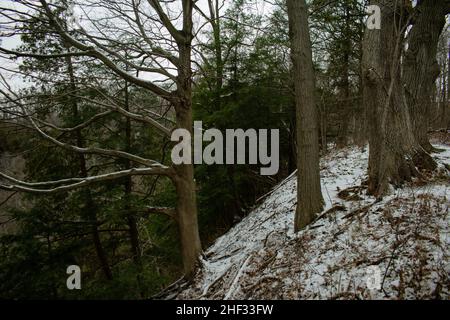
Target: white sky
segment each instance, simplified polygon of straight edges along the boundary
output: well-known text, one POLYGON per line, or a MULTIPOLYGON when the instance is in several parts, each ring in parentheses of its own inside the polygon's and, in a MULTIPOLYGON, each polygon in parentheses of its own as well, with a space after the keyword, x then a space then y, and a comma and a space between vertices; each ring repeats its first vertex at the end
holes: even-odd
MULTIPOLYGON (((22 76, 0 69, 0 73, 9 80, 9 83, 12 87, 19 88, 26 84, 24 82, 22 76)), ((0 37, 1 46, 7 49, 15 49, 21 44, 20 37, 15 36, 13 37, 0 37)), ((0 7, 12 8, 20 11, 29 10, 21 4, 12 0, 1 0, 0 7)), ((0 67, 8 69, 16 70, 18 66, 17 62, 7 58, 0 57, 0 67)), ((268 11, 272 6, 263 0, 253 0, 256 10, 260 13, 268 11)), ((87 20, 82 17, 86 14, 91 15, 93 11, 83 11, 76 7, 75 8, 75 13, 82 25, 84 26, 83 21, 87 20)), ((141 77, 147 80, 162 80, 163 76, 156 74, 149 74, 141 73, 140 77, 141 77)), ((195 28, 197 28, 204 23, 204 19, 199 14, 194 11, 194 18, 195 28)), ((200 0, 196 3, 204 12, 208 13, 208 7, 207 0, 200 0)), ((171 5, 171 9, 176 13, 180 12, 179 8, 182 1, 178 0, 171 5)), ((220 0, 220 5, 224 4, 220 14, 224 14, 228 6, 229 2, 225 0, 220 0)), ((0 17, 0 22, 5 21, 3 17, 0 17)), ((0 29, 0 32, 5 31, 0 29)), ((95 11, 93 14, 96 15, 95 11)))
MULTIPOLYGON (((10 85, 17 88, 22 87, 24 84, 23 80, 21 76, 12 74, 1 69, 0 72, 5 78, 9 79, 10 85)), ((17 37, 0 37, 1 46, 10 49, 14 49, 21 43, 20 38, 16 36, 17 37)), ((253 0, 257 13, 263 13, 268 14, 273 7, 272 5, 263 0, 253 0)), ((10 0, 1 0, 0 7, 12 8, 21 11, 23 11, 25 7, 16 1, 10 0)), ((17 62, 9 59, 1 58, 0 56, 0 67, 10 69, 17 69, 17 62)), ((141 73, 141 77, 148 80, 161 80, 162 76, 154 74, 147 74, 141 73)), ((198 13, 194 13, 195 28, 197 28, 205 22, 198 13)), ((196 3, 203 11, 208 12, 207 0, 200 0, 196 3)), ((179 6, 181 1, 178 0, 171 5, 174 12, 179 12, 179 6)), ((83 18, 83 11, 75 9, 76 15, 81 17, 80 21, 87 20, 83 18)), ((220 3, 224 1, 225 5, 220 13, 224 14, 229 3, 227 0, 221 0, 220 3)), ((0 15, 0 22, 5 20, 0 15)), ((92 15, 92 11, 87 13, 92 15)), ((5 31, 0 29, 0 32, 5 31)))

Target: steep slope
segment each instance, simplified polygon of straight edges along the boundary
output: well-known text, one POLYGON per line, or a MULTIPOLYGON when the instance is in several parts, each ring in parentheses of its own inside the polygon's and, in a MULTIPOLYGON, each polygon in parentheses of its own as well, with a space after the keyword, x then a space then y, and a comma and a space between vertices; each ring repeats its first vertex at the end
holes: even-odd
POLYGON ((450 146, 437 146, 446 150, 435 155, 440 165, 438 172, 428 176, 426 181, 416 181, 410 185, 393 191, 391 195, 378 202, 373 198, 366 196, 361 185, 365 178, 368 151, 351 148, 332 153, 321 161, 322 186, 327 208, 311 226, 297 234, 293 234, 293 224, 296 202, 296 180, 294 176, 289 177, 267 196, 255 210, 218 240, 205 252, 201 268, 192 285, 177 296, 181 299, 332 299, 346 298, 363 299, 450 298, 449 275, 450 270, 449 253, 449 174, 443 163, 450 164, 450 146))

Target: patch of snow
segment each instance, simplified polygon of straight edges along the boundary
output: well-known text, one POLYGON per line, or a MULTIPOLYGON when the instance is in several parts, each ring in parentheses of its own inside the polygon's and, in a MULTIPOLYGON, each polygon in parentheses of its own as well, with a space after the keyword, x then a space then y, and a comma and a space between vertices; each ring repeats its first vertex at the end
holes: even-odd
POLYGON ((332 152, 321 160, 322 191, 326 205, 322 217, 298 234, 294 234, 293 225, 296 204, 296 175, 290 176, 262 200, 261 204, 226 234, 218 239, 205 253, 201 262, 202 266, 192 285, 177 297, 187 299, 350 299, 381 299, 450 298, 449 275, 450 271, 449 252, 450 245, 449 228, 449 177, 443 163, 450 164, 450 146, 438 145, 444 152, 434 155, 440 166, 444 179, 438 179, 424 186, 411 185, 396 190, 379 202, 364 194, 363 188, 353 190, 356 198, 340 199, 338 194, 345 189, 361 185, 366 179, 368 150, 354 147, 332 152), (369 267, 376 267, 380 289, 368 289, 369 267), (330 210, 338 205, 344 210, 330 210))

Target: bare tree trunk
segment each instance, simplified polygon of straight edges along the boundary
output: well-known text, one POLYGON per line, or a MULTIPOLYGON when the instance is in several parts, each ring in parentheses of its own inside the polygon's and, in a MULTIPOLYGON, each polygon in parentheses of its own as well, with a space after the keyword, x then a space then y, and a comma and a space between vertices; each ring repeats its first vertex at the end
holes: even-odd
POLYGON ((298 156, 297 154, 298 175, 298 184, 297 207, 295 219, 295 231, 299 231, 313 221, 316 213, 322 211, 324 202, 321 191, 319 167, 319 148, 318 125, 317 109, 315 103, 315 79, 313 67, 311 44, 309 30, 307 6, 305 0, 288 0, 287 3, 290 29, 291 47, 291 53, 293 64, 296 107, 298 156))
MULTIPOLYGON (((105 276, 108 280, 112 280, 113 278, 112 272, 109 265, 106 253, 101 242, 100 234, 98 228, 98 221, 96 211, 96 207, 89 189, 83 191, 86 200, 85 207, 88 219, 90 220, 94 247, 102 270, 105 276)), ((67 57, 66 59, 68 70, 70 85, 72 92, 76 92, 76 84, 73 66, 71 57, 67 57)), ((88 174, 85 156, 86 155, 80 154, 78 156, 79 160, 80 176, 83 177, 88 177, 88 174)), ((84 143, 81 130, 75 130, 76 147, 84 148, 84 143)), ((75 98, 71 97, 70 101, 74 118, 77 119, 79 118, 78 104, 75 98)))
POLYGON ((177 218, 181 242, 181 246, 183 261, 185 277, 189 279, 193 276, 201 251, 200 239, 198 229, 196 197, 195 193, 196 191, 194 179, 194 169, 192 165, 180 165, 175 167, 176 175, 174 178, 174 182, 177 192, 178 197, 177 210, 177 218))
POLYGON ((448 119, 447 111, 450 106, 450 45, 449 43, 448 60, 447 67, 447 71, 448 75, 447 76, 447 83, 446 98, 448 98, 444 101, 443 110, 443 116, 444 126, 445 128, 449 128, 450 126, 448 119))
MULTIPOLYGON (((443 74, 439 79, 439 84, 438 82, 439 88, 439 97, 438 95, 439 103, 439 108, 440 116, 441 122, 440 120, 439 126, 443 126, 441 127, 444 128, 446 123, 445 118, 445 108, 447 103, 446 94, 447 88, 446 79, 447 75, 445 74, 446 75, 443 74)), ((444 64, 443 69, 446 70, 445 68, 447 68, 446 64, 444 64)))
MULTIPOLYGON (((198 227, 196 195, 196 189, 194 177, 194 168, 192 164, 182 164, 175 167, 176 174, 173 180, 178 195, 177 210, 177 219, 181 241, 181 246, 183 261, 185 277, 189 279, 193 276, 201 251, 201 246, 198 227)), ((188 130, 192 133, 192 112, 190 106, 185 104, 190 104, 189 99, 184 104, 176 107, 182 112, 177 112, 177 127, 188 130)))
POLYGON ((405 32, 408 22, 408 12, 407 1, 373 0, 371 4, 380 6, 382 17, 381 30, 366 30, 364 42, 363 65, 363 99, 369 127, 369 143, 370 147, 369 160, 369 183, 368 190, 370 194, 381 196, 388 191, 388 184, 400 185, 414 176, 420 175, 416 167, 430 169, 434 169, 436 165, 433 159, 417 142, 413 133, 409 111, 406 103, 400 73, 401 52, 405 32))
POLYGON ((405 55, 403 66, 403 79, 405 86, 406 97, 411 116, 414 135, 420 145, 428 152, 435 150, 429 142, 428 133, 431 111, 433 106, 435 82, 441 72, 436 57, 440 35, 445 25, 445 9, 444 2, 440 0, 418 1, 415 10, 417 14, 414 19, 414 24, 408 37, 408 49, 405 55))
MULTIPOLYGON (((194 168, 193 164, 183 164, 174 167, 176 175, 173 179, 176 189, 178 197, 177 210, 177 216, 180 235, 185 277, 189 279, 193 277, 201 251, 201 245, 198 227, 197 207, 196 198, 196 187, 194 177, 194 168)), ((186 129, 193 135, 192 96, 192 71, 191 60, 192 28, 193 28, 192 15, 193 4, 192 0, 183 0, 183 28, 185 39, 177 42, 178 46, 180 65, 177 78, 178 84, 177 92, 180 101, 175 105, 176 113, 177 128, 186 129)))
MULTIPOLYGON (((38 5, 29 8, 43 16, 41 22, 49 27, 46 32, 58 34, 68 47, 76 48, 77 52, 73 56, 82 56, 94 58, 119 77, 171 103, 176 112, 176 128, 185 129, 193 133, 192 104, 192 74, 191 56, 193 33, 192 13, 195 0, 181 0, 182 15, 174 15, 166 5, 168 1, 156 0, 147 0, 144 4, 152 7, 151 29, 146 27, 148 15, 140 10, 141 1, 124 1, 118 9, 114 1, 99 1, 95 3, 106 12, 115 17, 122 12, 130 24, 131 33, 142 39, 148 48, 139 49, 141 42, 130 45, 126 40, 121 47, 121 40, 106 37, 100 41, 97 37, 84 34, 81 40, 61 26, 61 19, 57 17, 57 10, 45 0, 40 0, 38 5), (122 65, 130 67, 137 72, 141 71, 161 75, 177 84, 175 90, 162 86, 159 80, 152 81, 135 76, 125 70, 122 65), (130 62, 127 56, 120 54, 124 49, 139 53, 133 58, 140 59, 141 63, 130 62), (170 72, 174 66, 178 72, 176 77, 170 72), (154 61, 154 68, 148 68, 148 61, 154 61), (120 50, 112 50, 111 47, 120 47, 120 50), (155 22, 160 28, 154 28, 155 22), (134 12, 134 17, 128 16, 134 12)), ((176 188, 178 197, 177 209, 185 277, 191 277, 194 273, 201 250, 197 221, 197 213, 193 165, 175 165, 169 168, 155 161, 116 150, 104 150, 100 148, 82 148, 62 143, 45 134, 30 118, 33 127, 42 136, 60 147, 85 155, 90 153, 127 159, 147 167, 138 169, 145 171, 145 175, 170 177, 176 188)), ((18 190, 33 193, 53 193, 80 188, 80 185, 68 184, 58 189, 41 190, 15 185, 0 186, 4 190, 18 190)), ((97 176, 84 179, 83 183, 88 184, 99 181, 114 180, 133 175, 142 175, 134 169, 127 172, 115 172, 105 176, 97 176)), ((29 52, 16 52, 8 50, 10 55, 42 59, 52 59, 70 56, 67 52, 60 55, 36 54, 29 52)), ((149 117, 138 117, 128 114, 129 118, 143 120, 166 135, 170 135, 170 130, 149 117)), ((100 24, 91 18, 94 28, 107 28, 107 24, 100 24)), ((5 16, 9 23, 18 21, 14 14, 5 16)), ((111 36, 117 32, 116 26, 111 27, 115 29, 111 36)), ((118 34, 119 39, 123 34, 118 34)), ((119 110, 123 108, 113 108, 119 110)))
MULTIPOLYGON (((133 189, 133 184, 132 177, 127 177, 124 184, 125 198, 125 207, 129 229, 133 259, 137 266, 141 266, 140 255, 140 250, 139 237, 137 225, 135 216, 132 211, 131 202, 131 196, 133 189)), ((132 138, 131 124, 131 120, 127 117, 125 125, 125 152, 131 152, 132 138)), ((129 101, 128 82, 125 85, 125 110, 130 112, 129 105, 129 101)), ((129 160, 125 160, 125 169, 127 170, 131 169, 131 165, 129 160)))
POLYGON ((357 106, 355 110, 356 118, 354 138, 354 142, 357 146, 362 148, 366 145, 368 140, 367 125, 367 116, 364 108, 362 96, 363 96, 363 50, 363 45, 364 31, 359 31, 362 33, 358 34, 358 39, 361 39, 360 44, 359 66, 358 71, 359 71, 358 82, 359 83, 358 92, 357 106))
POLYGON ((215 96, 216 110, 221 110, 221 95, 223 84, 224 71, 224 67, 222 49, 221 26, 221 19, 219 9, 220 9, 220 5, 218 0, 208 0, 208 5, 210 13, 210 23, 212 27, 213 31, 214 47, 216 69, 215 76, 215 96))
MULTIPOLYGON (((141 275, 143 266, 141 256, 141 248, 136 216, 132 206, 131 199, 133 191, 133 180, 131 176, 125 178, 124 185, 124 195, 126 220, 127 220, 131 251, 133 263, 135 264, 137 271, 136 279, 139 293, 142 299, 145 294, 142 288, 142 277, 141 275)), ((132 125, 130 117, 125 119, 125 151, 131 153, 132 151, 132 125)), ((124 93, 124 108, 126 111, 130 111, 130 102, 129 83, 125 80, 124 93)), ((131 164, 129 160, 126 159, 124 169, 127 170, 131 169, 131 164)))
POLYGON ((342 100, 340 104, 341 126, 338 134, 337 143, 337 147, 342 148, 348 144, 348 140, 349 122, 352 115, 352 108, 350 98, 350 52, 351 48, 350 19, 351 19, 349 10, 348 5, 345 5, 345 19, 344 42, 344 48, 343 71, 342 78, 340 82, 340 90, 339 94, 342 100))
POLYGON ((325 102, 321 102, 321 107, 319 111, 320 127, 320 142, 322 154, 324 154, 328 152, 327 129, 327 115, 326 113, 327 111, 325 102))

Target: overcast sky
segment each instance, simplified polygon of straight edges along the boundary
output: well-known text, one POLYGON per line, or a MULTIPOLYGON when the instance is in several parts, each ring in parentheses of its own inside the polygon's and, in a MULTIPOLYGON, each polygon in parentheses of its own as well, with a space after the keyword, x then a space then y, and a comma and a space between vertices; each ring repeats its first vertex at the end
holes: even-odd
MULTIPOLYGON (((17 88, 24 85, 22 77, 18 75, 15 75, 2 69, 0 69, 2 75, 9 80, 10 85, 17 88)), ((0 39, 2 48, 13 49, 20 45, 20 38, 16 36, 17 37, 1 37, 0 39)), ((268 14, 272 9, 274 7, 263 0, 252 0, 255 5, 255 10, 259 13, 263 13, 268 14)), ((12 8, 21 11, 27 8, 13 0, 1 0, 0 7, 12 8)), ((0 57, 0 67, 3 68, 15 70, 17 67, 17 62, 4 58, 0 57)), ((87 13, 89 16, 97 14, 91 11, 89 12, 84 12, 76 8, 75 7, 75 12, 82 24, 83 24, 83 16, 87 13)), ((207 0, 199 0, 197 4, 200 8, 206 12, 208 12, 207 0)), ((198 13, 194 15, 194 21, 197 29, 205 21, 201 19, 198 13)), ((149 80, 161 79, 161 77, 153 74, 141 74, 142 77, 149 80)), ((179 12, 179 6, 180 0, 178 0, 172 4, 174 12, 179 12)), ((221 12, 223 15, 229 2, 225 0, 225 4, 221 12)), ((0 23, 4 21, 4 17, 0 17, 0 23)), ((0 29, 0 32, 5 31, 0 29)))
MULTIPOLYGON (((18 65, 17 62, 7 58, 0 57, 0 66, 2 69, 0 71, 3 76, 9 80, 9 84, 16 88, 22 87, 24 84, 22 76, 7 71, 4 69, 9 69, 16 70, 18 65)), ((18 47, 21 42, 18 36, 12 37, 1 37, 0 39, 2 47, 9 49, 14 49, 18 47)), ((1 0, 0 8, 12 8, 19 11, 29 10, 19 3, 12 0, 1 0)), ((270 11, 271 5, 266 3, 264 0, 253 0, 256 10, 260 13, 270 11)), ((77 20, 83 24, 83 15, 86 13, 90 16, 97 13, 84 12, 75 7, 75 14, 78 18, 77 20)), ((206 12, 208 12, 207 0, 199 0, 197 4, 200 8, 206 12)), ((141 74, 141 77, 151 80, 161 80, 161 77, 153 74, 152 75, 146 74, 141 74)), ((194 14, 194 20, 196 27, 203 24, 204 20, 203 21, 199 14, 194 14)), ((224 14, 229 2, 221 0, 224 5, 220 13, 224 14)), ((176 6, 182 1, 177 1, 173 4, 176 6)), ((4 17, 0 17, 0 22, 4 21, 4 17)), ((173 8, 175 12, 180 10, 176 8, 173 8)))

